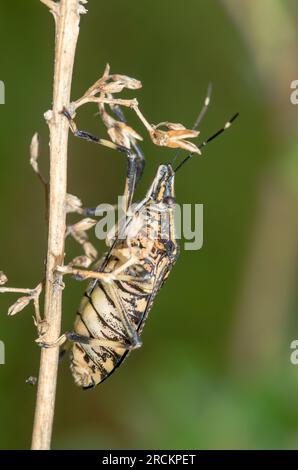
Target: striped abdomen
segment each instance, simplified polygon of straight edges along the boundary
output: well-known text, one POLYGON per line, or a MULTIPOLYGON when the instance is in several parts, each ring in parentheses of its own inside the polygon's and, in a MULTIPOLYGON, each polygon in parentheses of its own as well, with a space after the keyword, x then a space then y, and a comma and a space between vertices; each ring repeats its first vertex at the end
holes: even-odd
POLYGON ((150 212, 146 206, 146 224, 143 220, 140 228, 138 216, 134 216, 131 224, 127 227, 126 238, 116 240, 112 248, 99 269, 103 273, 111 273, 124 263, 121 259, 123 253, 128 251, 131 259, 136 259, 135 263, 126 268, 117 279, 109 282, 93 281, 86 292, 79 309, 74 329, 75 333, 82 336, 85 341, 75 342, 72 349, 71 369, 76 383, 80 386, 87 388, 97 385, 111 374, 127 355, 131 348, 140 345, 137 341, 156 295, 166 279, 172 267, 178 256, 178 246, 171 232, 165 239, 160 237, 161 219, 161 210, 156 204, 150 212))
MULTIPOLYGON (((150 287, 146 282, 147 291, 136 282, 134 284, 122 281, 114 281, 110 283, 97 282, 93 288, 86 292, 78 311, 74 329, 75 332, 86 337, 109 340, 129 346, 129 339, 119 311, 119 301, 128 315, 131 323, 137 331, 142 323, 144 313, 147 307, 151 291, 150 287)), ((72 353, 71 369, 76 383, 85 388, 96 385, 106 378, 122 361, 128 352, 127 347, 103 346, 92 346, 88 344, 74 343, 72 353)))

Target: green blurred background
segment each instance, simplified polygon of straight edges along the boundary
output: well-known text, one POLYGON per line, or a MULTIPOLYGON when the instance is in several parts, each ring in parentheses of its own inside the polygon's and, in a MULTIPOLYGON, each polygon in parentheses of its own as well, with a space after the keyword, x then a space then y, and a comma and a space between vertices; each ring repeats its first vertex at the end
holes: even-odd
MULTIPOLYGON (((108 2, 89 0, 88 15, 82 17, 74 76, 72 97, 77 99, 101 74, 107 61, 115 72, 129 75, 142 80, 144 89, 122 95, 128 97, 137 96, 141 108, 150 122, 169 120, 191 126, 200 108, 209 80, 214 84, 212 103, 201 128, 203 138, 217 129, 237 110, 241 115, 231 130, 206 149, 205 158, 199 158, 184 168, 176 182, 177 199, 181 203, 204 203, 204 247, 199 251, 183 251, 166 285, 157 298, 143 334, 143 347, 134 353, 110 379, 94 390, 82 391, 73 384, 67 357, 60 366, 53 443, 53 448, 150 448, 155 449, 298 448, 298 368, 290 363, 290 342, 298 337, 297 292, 298 193, 297 107, 290 103, 290 83, 298 77, 297 4, 295 0, 179 0, 141 1, 133 0, 108 2)), ((6 104, 0 107, 1 145, 0 172, 0 267, 8 276, 10 286, 33 287, 42 279, 46 247, 43 190, 29 165, 29 143, 35 130, 42 134, 41 164, 46 171, 48 155, 48 132, 42 114, 51 107, 54 27, 51 16, 39 0, 2 2, 0 22, 1 59, 0 78, 6 84, 6 104)), ((6 365, 0 365, 0 447, 4 449, 29 448, 36 390, 25 383, 26 377, 38 373, 39 351, 34 342, 36 335, 31 318, 31 306, 13 319, 5 315, 16 296, 0 295, 0 338, 6 346, 6 365)), ((69 191, 81 197, 88 207, 106 201, 114 204, 124 185, 125 159, 114 152, 70 137, 69 154, 69 191)), ((146 136, 143 146, 148 166, 137 191, 138 199, 143 196, 159 163, 167 161, 172 153, 165 149, 156 149, 146 136)), ((63 330, 71 328, 84 285, 68 278, 64 299, 63 330)), ((105 131, 95 116, 96 108, 88 105, 77 116, 80 127, 100 135, 105 131)), ((126 111, 129 123, 145 136, 144 130, 131 111, 126 111)), ((67 248, 68 259, 80 253, 80 248, 69 241, 67 248)), ((104 249, 103 242, 97 242, 100 250, 104 249)))

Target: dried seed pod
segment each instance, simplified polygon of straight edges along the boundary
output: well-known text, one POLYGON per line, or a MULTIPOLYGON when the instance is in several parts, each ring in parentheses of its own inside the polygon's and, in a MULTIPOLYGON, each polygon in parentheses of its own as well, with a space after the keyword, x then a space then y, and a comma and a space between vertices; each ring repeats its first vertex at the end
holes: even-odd
POLYGON ((38 160, 39 156, 39 137, 38 133, 35 133, 32 138, 30 146, 30 163, 34 171, 38 174, 39 174, 38 160))
POLYGON ((87 268, 91 265, 92 261, 89 257, 85 255, 81 255, 73 259, 68 265, 70 266, 74 266, 78 267, 87 268))
POLYGON ((125 88, 132 89, 138 89, 142 87, 142 85, 141 81, 138 80, 128 76, 116 74, 115 74, 111 76, 112 80, 121 82, 123 83, 125 88))
POLYGON ((155 144, 159 146, 163 146, 171 148, 180 148, 188 151, 194 153, 201 154, 201 152, 197 146, 189 141, 185 140, 187 138, 194 138, 198 136, 199 132, 194 130, 182 129, 173 130, 165 131, 156 129, 159 126, 154 126, 150 132, 151 139, 155 144))
POLYGON ((25 296, 21 297, 9 308, 8 313, 9 316, 13 316, 20 312, 21 311, 29 304, 32 299, 32 297, 30 296, 25 296))
POLYGON ((0 285, 2 285, 7 284, 5 283, 9 280, 8 279, 4 272, 2 271, 0 271, 0 285))
POLYGON ((82 201, 76 196, 71 194, 67 194, 66 197, 66 213, 82 213, 82 201))
POLYGON ((114 121, 114 124, 110 127, 108 129, 108 133, 112 141, 117 144, 120 145, 124 146, 128 148, 131 148, 131 144, 135 142, 135 140, 143 140, 142 136, 141 136, 132 128, 126 124, 119 121, 114 121))
POLYGON ((83 247, 86 255, 89 259, 94 260, 98 257, 98 253, 94 246, 88 241, 84 243, 83 247))
POLYGON ((87 217, 69 227, 71 231, 78 232, 83 232, 88 230, 95 226, 97 222, 96 220, 91 218, 87 217))
MULTIPOLYGON (((186 128, 183 124, 179 123, 166 122, 162 122, 158 124, 154 126, 152 126, 156 129, 161 127, 165 127, 170 130, 186 130, 186 128)), ((198 130, 197 132, 199 132, 198 130)))
POLYGON ((122 91, 125 87, 125 83, 119 80, 120 81, 111 82, 102 84, 100 87, 99 91, 105 94, 110 93, 118 93, 122 91))

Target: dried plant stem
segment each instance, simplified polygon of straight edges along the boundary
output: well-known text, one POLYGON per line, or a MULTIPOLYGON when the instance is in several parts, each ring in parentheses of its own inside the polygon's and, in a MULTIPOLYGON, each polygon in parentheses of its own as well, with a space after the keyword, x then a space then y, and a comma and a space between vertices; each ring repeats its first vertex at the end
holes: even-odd
POLYGON ((72 105, 75 111, 76 110, 83 105, 89 103, 94 103, 107 104, 123 106, 134 109, 138 107, 138 103, 136 99, 111 99, 103 97, 88 96, 84 96, 72 104, 72 105))
POLYGON ((4 287, 0 287, 0 293, 21 293, 30 295, 35 293, 34 289, 26 288, 14 288, 4 287))
MULTIPOLYGON (((42 0, 48 6, 54 14, 56 27, 55 67, 54 75, 53 106, 52 112, 47 114, 50 133, 50 183, 49 206, 49 222, 44 315, 48 328, 45 339, 50 342, 56 340, 60 333, 62 302, 62 277, 55 269, 57 265, 62 265, 64 260, 64 251, 66 220, 67 161, 67 149, 69 125, 67 120, 61 113, 64 107, 69 106, 74 58, 79 31, 80 12, 83 13, 82 8, 78 0, 62 0, 58 3, 42 0)), ((36 406, 32 442, 32 450, 41 449, 45 450, 50 448, 54 411, 58 363, 58 348, 42 350, 41 355, 36 406)))
POLYGON ((152 127, 144 116, 141 112, 137 104, 133 106, 133 108, 139 118, 145 127, 149 132, 150 134, 153 130, 153 127, 152 127))

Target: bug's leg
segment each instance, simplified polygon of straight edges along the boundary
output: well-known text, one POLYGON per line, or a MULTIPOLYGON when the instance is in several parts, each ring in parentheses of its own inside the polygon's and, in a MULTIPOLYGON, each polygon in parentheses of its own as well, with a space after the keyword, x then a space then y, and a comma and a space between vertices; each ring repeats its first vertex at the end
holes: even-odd
MULTIPOLYGON (((132 203, 133 198, 134 194, 135 188, 140 178, 143 171, 144 165, 144 160, 139 160, 138 156, 134 153, 130 152, 129 154, 126 154, 127 160, 127 171, 126 176, 123 203, 122 208, 125 214, 127 214, 129 208, 132 203)), ((83 214, 90 217, 100 216, 97 207, 91 208, 84 208, 83 214)), ((120 209, 118 205, 113 205, 111 209, 112 210, 120 209)), ((111 142, 112 145, 116 145, 111 142)), ((123 152, 125 150, 120 150, 123 152)), ((122 148, 126 149, 125 147, 122 148)))
POLYGON ((70 128, 73 134, 77 137, 97 144, 102 145, 121 152, 127 154, 127 155, 131 153, 130 149, 127 148, 121 145, 116 144, 111 141, 104 139, 98 137, 86 131, 82 130, 78 130, 78 129, 74 121, 69 113, 65 108, 62 113, 63 113, 66 118, 68 119, 70 128))
POLYGON ((132 154, 127 156, 128 161, 127 164, 127 172, 125 185, 124 196, 124 205, 123 209, 125 213, 126 214, 132 202, 133 197, 136 184, 137 168, 137 158, 135 154, 132 154))
MULTIPOLYGON (((123 302, 122 298, 119 294, 119 289, 115 282, 105 284, 104 289, 105 292, 113 302, 122 324, 126 331, 127 336, 129 339, 131 344, 138 344, 141 342, 135 326, 132 321, 123 302)), ((131 250, 123 249, 125 250, 115 250, 115 254, 120 261, 122 256, 122 262, 119 267, 112 272, 116 275, 116 280, 121 280, 121 274, 130 266, 139 266, 141 265, 140 261, 136 258, 131 250)))
MULTIPOLYGON (((144 155, 141 149, 137 144, 136 142, 132 142, 132 147, 133 147, 136 158, 135 167, 135 186, 137 185, 143 173, 145 165, 145 160, 144 155)), ((123 112, 120 106, 118 105, 110 105, 111 109, 121 122, 127 124, 127 121, 123 112)), ((128 175, 130 171, 128 168, 128 175)))
MULTIPOLYGON (((121 207, 126 215, 130 206, 131 206, 134 194, 135 188, 138 182, 143 171, 144 165, 144 160, 140 162, 136 154, 132 153, 127 156, 127 172, 126 176, 124 194, 123 200, 124 204, 123 203, 121 207)), ((101 215, 101 214, 97 207, 90 208, 84 208, 83 214, 88 217, 97 217, 101 215)), ((120 208, 118 204, 113 204, 109 210, 117 210, 120 208)))
POLYGON ((135 341, 125 342, 112 340, 103 338, 94 338, 87 336, 81 335, 72 331, 70 332, 66 332, 57 339, 57 340, 50 343, 43 342, 41 338, 36 340, 40 347, 45 348, 59 347, 63 345, 66 341, 89 345, 93 347, 100 347, 123 348, 128 350, 135 349, 142 346, 141 340, 135 341))
MULTIPOLYGON (((123 300, 119 294, 119 289, 115 282, 111 282, 104 285, 104 292, 112 301, 123 326, 125 328, 127 337, 129 338, 129 343, 132 345, 136 345, 141 344, 141 341, 134 325, 127 311, 127 309, 123 302, 123 300)), ((133 266, 141 265, 140 261, 136 258, 131 250, 123 249, 125 250, 115 250, 115 255, 117 254, 118 259, 122 261, 118 268, 114 269, 113 273, 116 280, 123 280, 121 275, 128 267, 133 266)), ((89 299, 92 303, 92 291, 89 299)), ((135 277, 131 276, 132 277, 135 281, 135 277)), ((140 281, 140 275, 139 278, 140 281)))
POLYGON ((130 266, 136 263, 137 259, 133 256, 126 260, 126 261, 113 271, 109 273, 104 273, 96 271, 77 268, 70 266, 57 266, 56 271, 63 275, 69 274, 75 276, 79 280, 96 279, 108 283, 118 279, 118 276, 130 266))
POLYGON ((84 280, 93 279, 100 280, 104 282, 110 282, 115 279, 113 273, 103 273, 96 271, 89 270, 85 269, 75 268, 71 266, 57 266, 56 271, 63 275, 67 275, 68 274, 73 276, 78 280, 84 280))
MULTIPOLYGON (((142 343, 133 323, 129 317, 121 298, 118 294, 117 286, 113 283, 109 283, 105 285, 105 290, 114 301, 118 314, 125 329, 129 342, 127 343, 119 342, 104 338, 100 339, 91 338, 86 336, 79 335, 74 332, 67 332, 60 336, 58 339, 51 343, 44 342, 43 337, 39 337, 36 341, 41 347, 60 347, 67 341, 76 342, 93 346, 99 346, 116 347, 128 349, 133 349, 141 346, 142 343)), ((126 265, 124 268, 125 270, 127 266, 127 262, 126 265)), ((106 274, 104 273, 96 273, 99 274, 106 274)), ((117 274, 117 279, 119 278, 117 274)))
MULTIPOLYGON (((71 346, 71 342, 67 339, 66 338, 65 344, 64 342, 59 352, 59 362, 63 362, 62 361, 65 357, 66 353, 70 350, 71 346)), ((40 343, 38 342, 40 341, 36 340, 37 343, 40 343)), ((41 339, 42 341, 42 338, 41 339)))
MULTIPOLYGON (((103 214, 99 213, 98 207, 87 208, 87 207, 83 209, 83 215, 87 216, 88 217, 93 217, 102 215, 103 214)), ((106 207, 104 212, 110 211, 114 211, 118 209, 120 207, 116 204, 112 205, 107 208, 106 207)))
POLYGON ((64 333, 54 341, 50 342, 45 342, 44 340, 44 336, 42 336, 38 337, 35 341, 40 347, 45 348, 55 347, 59 347, 63 345, 68 341, 67 334, 68 333, 64 333))
MULTIPOLYGON (((90 279, 97 280, 110 284, 114 281, 135 281, 136 279, 135 275, 130 275, 132 274, 123 272, 132 265, 142 267, 142 264, 139 259, 137 251, 134 254, 131 248, 124 248, 113 251, 113 254, 120 260, 120 265, 111 272, 106 273, 95 270, 101 265, 102 259, 97 262, 93 270, 89 270, 80 268, 73 267, 72 265, 60 266, 56 266, 56 271, 63 275, 67 275, 68 274, 74 276, 78 281, 90 279)), ((143 274, 138 275, 138 282, 145 282, 148 278, 148 273, 144 270, 143 274)))
MULTIPOLYGON (((135 152, 126 147, 98 137, 84 130, 78 130, 76 124, 68 111, 64 108, 63 112, 64 116, 68 119, 70 128, 74 136, 98 144, 108 147, 126 154, 128 162, 124 198, 125 203, 123 208, 126 214, 128 208, 131 204, 135 187, 142 174, 144 167, 144 157, 139 147, 135 144, 133 145, 135 152)), ((92 209, 88 211, 88 215, 92 214, 97 215, 92 209)))

